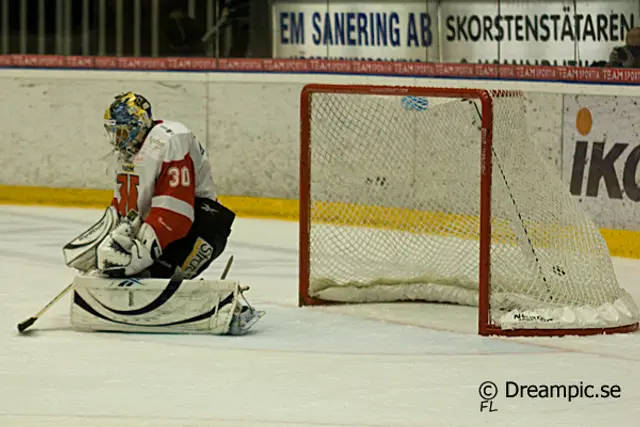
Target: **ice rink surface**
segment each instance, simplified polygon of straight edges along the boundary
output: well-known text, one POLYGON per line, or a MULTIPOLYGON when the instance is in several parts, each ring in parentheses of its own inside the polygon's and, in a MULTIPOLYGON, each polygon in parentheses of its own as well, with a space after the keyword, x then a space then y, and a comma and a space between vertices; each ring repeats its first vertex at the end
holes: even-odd
MULTIPOLYGON (((34 313, 69 283, 75 272, 64 266, 60 247, 98 219, 102 211, 53 208, 0 206, 0 305, 0 427, 151 427, 394 427, 469 426, 640 427, 640 334, 583 338, 482 338, 476 335, 476 312, 472 308, 422 304, 390 304, 297 309, 297 225, 288 222, 238 219, 225 255, 213 264, 204 277, 217 278, 230 254, 236 255, 230 276, 252 287, 247 296, 250 302, 268 313, 250 335, 242 337, 84 333, 69 330, 67 297, 34 325, 31 334, 19 336, 14 326, 34 313), (585 386, 619 385, 621 392, 619 398, 553 398, 506 397, 504 393, 516 385, 579 385, 585 386), (480 411, 479 386, 487 380, 496 383, 498 391, 491 410, 480 411)), ((621 284, 640 301, 640 261, 615 259, 615 266, 621 284)))

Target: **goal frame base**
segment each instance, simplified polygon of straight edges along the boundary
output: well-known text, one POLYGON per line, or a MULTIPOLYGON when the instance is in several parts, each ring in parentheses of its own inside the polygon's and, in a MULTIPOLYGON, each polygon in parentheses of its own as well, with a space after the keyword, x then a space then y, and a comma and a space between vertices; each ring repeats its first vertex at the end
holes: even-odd
MULTIPOLYGON (((492 324, 478 323, 478 335, 487 337, 492 336, 515 337, 552 337, 575 336, 589 336, 602 335, 625 334, 636 332, 640 327, 639 323, 617 327, 601 328, 570 328, 564 329, 560 328, 554 329, 504 329, 492 324)), ((357 305, 359 303, 346 303, 338 301, 331 301, 303 295, 299 295, 298 307, 313 306, 357 305)), ((420 301, 409 301, 414 303, 420 301)), ((399 304, 403 301, 397 301, 399 304)))
POLYGON ((478 333, 482 336, 528 337, 551 337, 574 336, 582 336, 605 335, 631 333, 637 330, 640 324, 636 323, 631 325, 607 328, 588 328, 580 329, 576 328, 570 329, 502 329, 496 326, 490 325, 486 325, 479 329, 478 333))

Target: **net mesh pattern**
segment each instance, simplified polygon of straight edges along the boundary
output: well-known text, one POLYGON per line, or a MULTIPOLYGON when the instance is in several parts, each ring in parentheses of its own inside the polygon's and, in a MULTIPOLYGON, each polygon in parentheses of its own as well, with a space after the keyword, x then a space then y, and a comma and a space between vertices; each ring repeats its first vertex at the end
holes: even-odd
MULTIPOLYGON (((320 299, 347 302, 368 302, 418 300, 474 305, 478 303, 480 229, 481 101, 449 98, 339 93, 314 93, 311 98, 310 175, 309 295, 320 299)), ((562 182, 528 137, 523 97, 505 93, 493 97, 493 132, 491 205, 490 288, 491 318, 498 325, 505 313, 517 313, 516 319, 523 320, 523 313, 542 318, 567 309, 609 311, 612 324, 637 321, 637 309, 628 294, 618 285, 605 241, 577 201, 570 197, 562 182)), ((603 321, 600 317, 592 322, 599 327, 603 321)))

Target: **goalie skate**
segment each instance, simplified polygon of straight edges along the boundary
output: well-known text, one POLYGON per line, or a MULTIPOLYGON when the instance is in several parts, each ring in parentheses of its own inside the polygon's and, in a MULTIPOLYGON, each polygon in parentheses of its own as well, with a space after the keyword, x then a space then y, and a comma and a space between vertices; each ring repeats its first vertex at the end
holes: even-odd
POLYGON ((244 296, 243 292, 249 289, 248 287, 242 287, 239 292, 246 304, 238 303, 229 326, 228 335, 243 335, 247 333, 251 327, 263 317, 266 312, 261 310, 257 310, 250 306, 248 302, 244 296))

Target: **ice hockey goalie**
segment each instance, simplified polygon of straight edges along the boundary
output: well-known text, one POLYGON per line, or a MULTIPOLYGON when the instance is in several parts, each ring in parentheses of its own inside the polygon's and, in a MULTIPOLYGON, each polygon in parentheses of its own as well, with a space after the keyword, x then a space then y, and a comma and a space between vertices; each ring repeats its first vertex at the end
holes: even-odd
POLYGON ((63 247, 66 264, 80 271, 81 275, 74 279, 74 294, 71 309, 71 323, 75 328, 87 330, 228 334, 237 335, 245 333, 265 313, 251 308, 242 295, 243 289, 237 281, 196 279, 225 249, 235 217, 234 213, 219 202, 206 152, 194 134, 180 122, 154 120, 150 102, 140 94, 128 92, 117 96, 105 111, 104 126, 117 158, 114 197, 99 221, 63 247))

